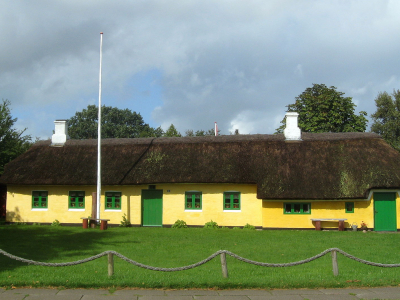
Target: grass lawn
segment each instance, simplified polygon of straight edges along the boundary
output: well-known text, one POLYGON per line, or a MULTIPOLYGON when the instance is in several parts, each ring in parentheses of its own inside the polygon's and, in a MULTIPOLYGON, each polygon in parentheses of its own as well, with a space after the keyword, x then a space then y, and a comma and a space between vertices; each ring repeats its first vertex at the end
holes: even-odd
MULTIPOLYGON (((228 250, 243 257, 260 262, 279 263, 298 261, 315 255, 329 248, 336 247, 365 260, 383 263, 400 263, 400 234, 394 233, 319 231, 267 231, 193 228, 185 229, 155 228, 110 228, 105 231, 75 227, 64 227, 16 225, 2 225, 0 229, 0 249, 23 258, 46 262, 67 262, 79 260, 109 250, 114 250, 137 262, 158 267, 178 267, 195 263, 207 257, 218 250, 228 250)), ((339 276, 333 277, 331 256, 329 254, 317 260, 296 267, 276 268, 261 267, 244 263, 227 255, 229 278, 223 278, 219 257, 195 269, 177 272, 159 272, 138 268, 114 256, 115 275, 108 277, 106 256, 91 262, 72 267, 45 267, 25 264, 0 255, 0 287, 22 286, 43 287, 52 286, 62 288, 95 287, 116 288, 125 287, 158 288, 301 288, 364 286, 387 286, 400 284, 400 268, 382 268, 369 266, 356 262, 338 254, 339 276)))

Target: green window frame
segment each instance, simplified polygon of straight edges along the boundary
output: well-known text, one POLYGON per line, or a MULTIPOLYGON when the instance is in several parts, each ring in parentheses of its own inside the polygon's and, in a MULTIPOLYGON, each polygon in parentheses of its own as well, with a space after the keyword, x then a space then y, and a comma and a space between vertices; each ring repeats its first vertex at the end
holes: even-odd
POLYGON ((354 213, 354 202, 345 202, 345 212, 348 213, 354 213))
POLYGON ((236 192, 234 191, 232 192, 224 192, 223 205, 223 209, 226 210, 240 210, 241 208, 240 192, 236 192))
POLYGON ((105 195, 105 209, 110 210, 121 210, 121 192, 106 192, 105 195))
POLYGON ((69 199, 68 204, 70 209, 84 209, 85 207, 85 191, 70 191, 69 194, 69 199))
POLYGON ((185 192, 185 209, 196 210, 201 210, 202 208, 202 192, 196 191, 189 191, 185 192))
POLYGON ((37 208, 39 209, 48 208, 48 191, 32 191, 32 208, 37 208))
POLYGON ((311 203, 284 203, 283 208, 284 215, 285 214, 311 214, 311 203))

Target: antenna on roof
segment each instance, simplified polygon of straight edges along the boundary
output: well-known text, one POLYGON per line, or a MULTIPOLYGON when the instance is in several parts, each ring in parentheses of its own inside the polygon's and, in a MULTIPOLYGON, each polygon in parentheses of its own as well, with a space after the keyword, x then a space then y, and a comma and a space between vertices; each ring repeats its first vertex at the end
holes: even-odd
POLYGON ((98 148, 97 177, 97 213, 96 218, 100 220, 100 210, 101 188, 101 98, 102 76, 102 50, 103 36, 103 32, 100 32, 100 61, 99 82, 99 95, 98 116, 98 148))
POLYGON ((218 136, 218 126, 216 121, 215 123, 215 129, 214 127, 215 132, 215 136, 218 136))

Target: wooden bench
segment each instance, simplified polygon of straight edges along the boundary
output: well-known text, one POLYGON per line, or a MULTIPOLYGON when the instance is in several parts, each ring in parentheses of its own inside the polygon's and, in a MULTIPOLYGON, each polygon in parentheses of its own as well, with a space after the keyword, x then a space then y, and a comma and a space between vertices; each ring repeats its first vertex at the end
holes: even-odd
POLYGON ((110 219, 97 219, 86 217, 81 217, 81 218, 83 221, 83 228, 86 229, 88 228, 89 219, 91 221, 100 221, 100 230, 106 230, 108 226, 108 221, 110 221, 110 219))
POLYGON ((345 230, 344 229, 344 221, 348 220, 347 219, 337 218, 323 218, 319 219, 311 219, 311 221, 315 222, 315 230, 321 230, 321 221, 329 221, 327 222, 337 221, 339 222, 338 226, 338 230, 341 231, 345 230))

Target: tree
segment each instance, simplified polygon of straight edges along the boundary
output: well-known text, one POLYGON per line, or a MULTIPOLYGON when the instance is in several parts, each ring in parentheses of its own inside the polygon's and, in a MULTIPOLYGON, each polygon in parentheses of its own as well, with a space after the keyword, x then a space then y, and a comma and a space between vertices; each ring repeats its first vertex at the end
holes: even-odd
MULTIPOLYGON (((191 129, 186 131, 185 134, 187 136, 215 136, 215 129, 213 128, 206 131, 202 130, 198 130, 195 132, 192 130, 191 129)), ((220 132, 219 129, 218 132, 220 132)))
MULTIPOLYGON (((313 84, 313 87, 307 89, 295 99, 295 103, 287 106, 287 112, 299 112, 299 120, 298 124, 300 129, 305 132, 365 132, 367 124, 366 112, 362 110, 358 116, 353 112, 356 106, 352 101, 352 97, 343 97, 344 93, 336 91, 336 87, 332 86, 329 88, 323 84, 313 84)), ((277 133, 282 133, 285 127, 286 119, 280 122, 284 124, 277 129, 277 133)))
POLYGON ((391 145, 396 149, 400 151, 400 90, 394 91, 391 97, 387 92, 379 93, 375 100, 377 108, 376 112, 370 116, 372 117, 373 123, 371 127, 371 131, 379 134, 391 145))
POLYGON ((18 118, 12 118, 11 114, 10 105, 10 101, 6 100, 2 100, 2 103, 0 103, 0 176, 4 170, 4 166, 9 162, 14 159, 18 156, 26 151, 32 144, 30 135, 23 135, 26 129, 19 131, 14 128, 13 127, 18 118))
POLYGON ((177 130, 173 124, 170 125, 170 126, 165 132, 164 136, 167 137, 180 137, 182 136, 177 130))
MULTIPOLYGON (((127 138, 150 137, 160 137, 163 133, 161 127, 155 129, 146 124, 140 114, 127 109, 120 109, 103 105, 101 111, 101 124, 102 122, 101 134, 102 138, 127 138)), ((76 112, 75 115, 68 120, 68 134, 73 139, 88 139, 97 138, 98 132, 98 107, 95 105, 88 105, 87 109, 84 109, 80 112, 76 112)))

